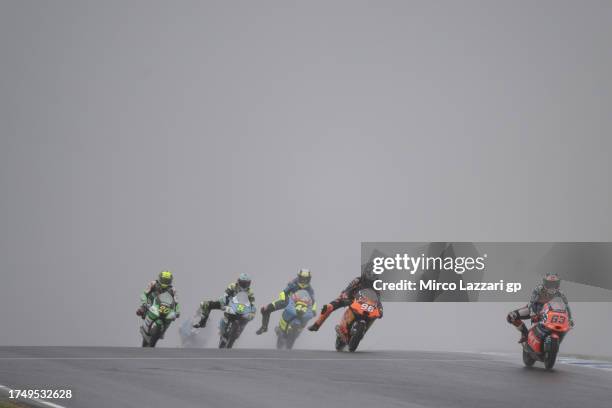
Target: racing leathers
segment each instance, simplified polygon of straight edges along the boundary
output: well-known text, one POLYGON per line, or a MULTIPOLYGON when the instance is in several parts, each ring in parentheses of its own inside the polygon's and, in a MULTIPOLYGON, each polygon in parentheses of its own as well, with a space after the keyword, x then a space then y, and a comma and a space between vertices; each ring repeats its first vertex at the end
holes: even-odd
MULTIPOLYGON (((240 292, 246 292, 250 301, 254 306, 255 297, 251 288, 243 288, 234 281, 227 286, 223 295, 217 301, 203 301, 200 305, 201 317, 199 322, 193 326, 197 328, 201 327, 205 327, 211 310, 220 310, 229 304, 229 300, 240 292)), ((255 316, 251 313, 250 318, 251 319, 255 316)))
MULTIPOLYGON (((373 281, 360 276, 358 276, 351 281, 346 288, 342 291, 338 297, 327 304, 323 305, 319 317, 315 323, 308 327, 308 330, 313 331, 317 331, 333 311, 339 308, 349 306, 354 300, 356 295, 360 290, 369 288, 375 291, 380 296, 380 292, 373 288, 373 281)), ((382 319, 383 311, 382 303, 379 308, 382 319)))
POLYGON ((141 296, 141 306, 137 309, 136 314, 143 319, 145 318, 147 310, 153 303, 155 297, 162 293, 166 291, 172 295, 176 305, 175 312, 178 319, 180 316, 180 310, 176 292, 175 288, 171 285, 165 288, 163 288, 158 280, 154 280, 149 283, 145 289, 141 296))
POLYGON ((288 305, 290 296, 300 290, 306 290, 312 298, 313 302, 311 309, 314 315, 316 315, 316 305, 314 291, 310 284, 304 285, 299 284, 299 278, 297 277, 290 281, 280 294, 278 299, 261 308, 262 320, 262 326, 255 332, 259 335, 267 331, 271 312, 283 309, 288 305))
POLYGON ((545 288, 544 285, 540 284, 533 290, 529 303, 521 308, 511 311, 507 316, 508 323, 513 324, 521 333, 520 343, 527 341, 528 330, 523 320, 531 319, 537 317, 543 306, 553 298, 558 297, 562 299, 566 306, 570 320, 570 324, 573 328, 574 323, 568 301, 564 293, 558 289, 555 291, 550 291, 545 288))

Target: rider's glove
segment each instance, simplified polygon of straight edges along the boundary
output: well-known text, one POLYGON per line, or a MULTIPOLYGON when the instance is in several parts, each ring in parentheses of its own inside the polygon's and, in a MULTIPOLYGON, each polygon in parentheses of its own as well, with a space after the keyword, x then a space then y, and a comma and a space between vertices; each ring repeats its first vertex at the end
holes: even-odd
POLYGON ((321 314, 325 314, 327 310, 328 306, 327 304, 324 304, 321 309, 321 314))
POLYGON ((143 304, 143 306, 139 307, 136 312, 136 315, 141 317, 144 318, 146 312, 146 308, 143 304))

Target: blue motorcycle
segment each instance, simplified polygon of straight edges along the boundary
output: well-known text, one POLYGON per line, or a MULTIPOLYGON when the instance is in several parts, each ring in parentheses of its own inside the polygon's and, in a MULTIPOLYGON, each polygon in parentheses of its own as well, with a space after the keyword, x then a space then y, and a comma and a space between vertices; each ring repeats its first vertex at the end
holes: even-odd
POLYGON ((313 309, 313 300, 309 293, 305 290, 299 290, 290 297, 287 305, 284 310, 278 325, 275 329, 277 337, 277 349, 286 349, 291 350, 297 338, 310 319, 314 318, 315 312, 313 309))
POLYGON ((219 344, 219 348, 232 348, 234 343, 239 337, 247 323, 252 320, 255 314, 255 306, 251 304, 251 303, 246 292, 241 292, 229 299, 227 305, 224 310, 224 316, 221 320, 219 326, 220 337, 219 344))

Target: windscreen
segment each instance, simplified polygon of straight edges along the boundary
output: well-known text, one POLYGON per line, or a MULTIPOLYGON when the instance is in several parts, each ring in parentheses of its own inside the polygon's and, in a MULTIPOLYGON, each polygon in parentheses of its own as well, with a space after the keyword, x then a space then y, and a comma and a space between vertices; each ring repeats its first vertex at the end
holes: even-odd
POLYGON ((305 290, 300 290, 295 293, 294 298, 296 302, 302 302, 308 304, 312 304, 312 299, 309 293, 305 290))
POLYGON ((237 303, 242 304, 248 306, 250 306, 250 302, 248 296, 249 295, 245 292, 239 292, 234 298, 237 303))
POLYGON ((566 305, 562 298, 558 297, 556 297, 549 301, 550 307, 552 310, 559 311, 566 311, 566 305))
POLYGON ((160 297, 158 297, 161 304, 172 305, 174 304, 174 300, 171 294, 167 292, 163 292, 163 293, 158 296, 160 297))

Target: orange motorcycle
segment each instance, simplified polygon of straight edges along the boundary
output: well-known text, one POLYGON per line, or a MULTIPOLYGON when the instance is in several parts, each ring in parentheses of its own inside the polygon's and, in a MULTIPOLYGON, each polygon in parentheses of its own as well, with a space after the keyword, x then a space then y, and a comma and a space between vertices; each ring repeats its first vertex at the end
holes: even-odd
POLYGON ((382 317, 382 306, 378 295, 373 289, 363 289, 358 292, 350 306, 346 309, 340 324, 336 326, 336 344, 335 346, 337 351, 343 351, 347 345, 350 352, 354 352, 365 334, 375 320, 382 317))
POLYGON ((571 328, 569 315, 566 305, 561 298, 556 297, 551 300, 543 306, 539 314, 532 319, 532 327, 530 328, 527 341, 523 345, 523 361, 526 366, 531 367, 537 361, 543 362, 546 369, 550 370, 554 366, 559 349, 560 344, 564 337, 571 328))

